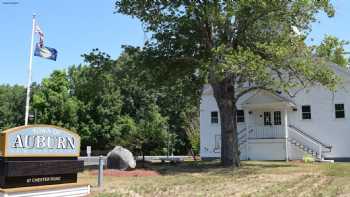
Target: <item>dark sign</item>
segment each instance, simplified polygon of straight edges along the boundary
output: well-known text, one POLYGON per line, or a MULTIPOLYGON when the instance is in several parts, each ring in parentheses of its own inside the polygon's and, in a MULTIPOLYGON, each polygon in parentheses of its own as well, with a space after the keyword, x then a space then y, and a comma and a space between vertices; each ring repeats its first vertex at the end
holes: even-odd
POLYGON ((58 184, 69 183, 73 183, 77 182, 77 174, 62 174, 60 175, 40 176, 34 176, 14 177, 5 177, 3 181, 4 181, 2 188, 8 188, 21 187, 34 186, 49 185, 58 184))

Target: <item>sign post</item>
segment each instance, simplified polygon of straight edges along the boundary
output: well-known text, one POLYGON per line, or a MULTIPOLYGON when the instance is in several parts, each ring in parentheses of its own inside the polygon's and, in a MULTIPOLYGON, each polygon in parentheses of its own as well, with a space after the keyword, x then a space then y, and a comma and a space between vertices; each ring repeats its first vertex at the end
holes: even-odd
POLYGON ((91 157, 91 146, 87 146, 86 148, 87 156, 90 157, 91 157))
POLYGON ((103 156, 99 156, 99 167, 98 182, 98 187, 101 188, 103 187, 103 173, 104 163, 103 156))

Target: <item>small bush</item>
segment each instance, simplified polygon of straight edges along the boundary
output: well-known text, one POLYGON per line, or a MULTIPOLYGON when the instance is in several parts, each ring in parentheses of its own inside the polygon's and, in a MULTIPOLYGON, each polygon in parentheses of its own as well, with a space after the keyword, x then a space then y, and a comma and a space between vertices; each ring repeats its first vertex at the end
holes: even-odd
POLYGON ((305 154, 303 157, 304 164, 305 163, 311 163, 315 162, 315 158, 312 156, 308 154, 305 154))

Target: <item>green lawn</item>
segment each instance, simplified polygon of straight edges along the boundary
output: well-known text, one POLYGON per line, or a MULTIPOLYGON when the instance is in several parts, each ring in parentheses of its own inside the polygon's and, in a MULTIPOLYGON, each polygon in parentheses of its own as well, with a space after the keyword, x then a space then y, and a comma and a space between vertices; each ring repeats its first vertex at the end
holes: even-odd
POLYGON ((111 177, 105 176, 105 184, 103 190, 99 191, 96 187, 96 177, 91 175, 88 171, 80 174, 80 180, 93 186, 93 196, 103 197, 126 196, 221 196, 294 196, 350 196, 350 163, 337 163, 333 164, 325 163, 320 163, 308 164, 293 162, 260 162, 251 161, 247 162, 242 162, 242 166, 237 171, 219 166, 217 162, 188 162, 176 165, 170 164, 153 164, 148 167, 161 173, 161 176, 149 177, 111 177))

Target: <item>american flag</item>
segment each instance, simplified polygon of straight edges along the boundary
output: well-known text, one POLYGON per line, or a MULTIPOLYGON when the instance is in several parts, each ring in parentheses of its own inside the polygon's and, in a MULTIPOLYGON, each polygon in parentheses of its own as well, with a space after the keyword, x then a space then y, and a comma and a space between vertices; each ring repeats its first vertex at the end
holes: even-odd
POLYGON ((42 30, 41 29, 37 23, 35 27, 35 31, 39 36, 39 42, 41 49, 44 45, 44 34, 42 30))

